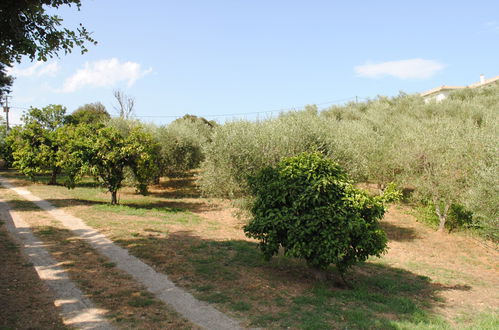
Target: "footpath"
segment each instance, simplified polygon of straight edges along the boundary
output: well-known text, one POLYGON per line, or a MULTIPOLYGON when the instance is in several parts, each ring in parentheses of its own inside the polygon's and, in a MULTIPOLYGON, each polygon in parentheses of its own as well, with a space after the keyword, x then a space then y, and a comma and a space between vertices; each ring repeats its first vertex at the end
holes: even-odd
MULTIPOLYGON (((0 185, 15 192, 45 211, 67 228, 90 244, 96 251, 105 256, 119 268, 127 273, 144 286, 159 299, 170 306, 192 323, 206 329, 242 329, 238 322, 232 319, 206 303, 198 300, 189 293, 175 285, 166 275, 158 273, 152 268, 135 257, 130 255, 127 250, 116 245, 103 234, 85 224, 82 220, 59 209, 25 189, 13 186, 7 179, 0 177, 0 185)), ((31 233, 28 225, 24 222, 19 214, 12 210, 0 197, 0 217, 6 221, 10 232, 17 237, 24 248, 25 255, 30 258, 40 276, 52 289, 57 300, 60 304, 64 321, 68 320, 74 327, 82 329, 112 329, 111 325, 102 317, 102 311, 96 308, 69 279, 63 270, 56 266, 56 262, 44 248, 42 243, 31 233)))

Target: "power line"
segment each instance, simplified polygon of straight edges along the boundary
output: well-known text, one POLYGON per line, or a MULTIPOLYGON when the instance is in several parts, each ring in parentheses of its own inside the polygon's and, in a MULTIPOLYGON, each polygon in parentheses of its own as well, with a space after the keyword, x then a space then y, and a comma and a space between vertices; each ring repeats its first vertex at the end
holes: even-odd
MULTIPOLYGON (((210 115, 203 115, 203 117, 207 118, 243 116, 250 115, 267 114, 286 111, 290 111, 298 109, 303 109, 306 105, 299 106, 289 107, 271 110, 251 112, 239 113, 218 114, 210 115)), ((335 104, 351 100, 364 100, 368 99, 355 96, 352 97, 323 102, 319 103, 315 103, 315 105, 322 105, 335 104)), ((134 117, 143 118, 180 118, 184 115, 137 115, 134 117)))
MULTIPOLYGON (((252 112, 234 113, 201 115, 206 118, 234 117, 251 115, 268 114, 287 111, 291 111, 299 109, 303 109, 307 104, 299 106, 294 106, 282 108, 270 110, 258 111, 252 112)), ((367 100, 367 98, 355 96, 351 97, 333 100, 328 101, 319 103, 315 103, 315 105, 321 106, 325 105, 336 104, 348 101, 353 101, 357 102, 360 100, 367 100)), ((180 118, 184 116, 184 114, 180 115, 136 115, 133 117, 140 118, 180 118)), ((10 106, 11 109, 28 110, 31 108, 22 107, 18 106, 10 106)))

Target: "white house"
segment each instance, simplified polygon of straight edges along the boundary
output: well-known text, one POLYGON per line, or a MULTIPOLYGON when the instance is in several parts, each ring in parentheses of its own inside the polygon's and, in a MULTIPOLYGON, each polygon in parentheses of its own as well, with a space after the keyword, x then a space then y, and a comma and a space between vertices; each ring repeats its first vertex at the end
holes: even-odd
POLYGON ((485 79, 485 77, 484 74, 480 75, 480 81, 467 86, 448 86, 444 85, 427 91, 420 94, 421 96, 425 98, 425 102, 427 103, 433 100, 437 101, 437 102, 442 100, 446 98, 448 94, 455 90, 467 88, 476 88, 488 86, 494 83, 499 81, 499 76, 494 77, 489 79, 485 79))

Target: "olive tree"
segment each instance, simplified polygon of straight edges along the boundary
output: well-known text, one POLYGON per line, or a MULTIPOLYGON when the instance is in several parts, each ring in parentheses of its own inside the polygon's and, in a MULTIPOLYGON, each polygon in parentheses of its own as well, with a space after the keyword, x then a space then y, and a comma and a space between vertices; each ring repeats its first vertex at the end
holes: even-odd
POLYGON ((203 147, 210 142, 214 127, 217 125, 215 122, 206 120, 205 118, 192 115, 186 115, 181 118, 177 119, 168 125, 157 128, 155 134, 161 147, 160 155, 161 157, 160 162, 161 174, 166 175, 171 175, 180 173, 192 169, 197 168, 204 159, 203 147))
POLYGON ((474 164, 474 158, 478 156, 480 152, 477 138, 477 131, 475 127, 446 118, 438 117, 431 119, 425 120, 415 124, 412 132, 413 136, 410 145, 406 146, 411 152, 408 161, 407 181, 416 188, 416 194, 424 201, 428 201, 433 205, 435 212, 439 219, 438 231, 444 231, 452 204, 462 204, 467 192, 474 183, 476 175, 476 168, 474 164))

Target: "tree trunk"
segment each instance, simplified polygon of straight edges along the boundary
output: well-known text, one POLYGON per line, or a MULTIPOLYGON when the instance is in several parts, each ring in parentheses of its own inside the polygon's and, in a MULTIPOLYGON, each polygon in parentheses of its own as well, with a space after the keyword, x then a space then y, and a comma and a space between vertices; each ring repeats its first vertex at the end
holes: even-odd
POLYGON ((51 178, 49 183, 47 184, 52 185, 56 185, 57 183, 57 170, 54 169, 51 174, 51 178))
POLYGON ((439 223, 438 232, 443 232, 445 228, 445 225, 450 203, 448 203, 444 202, 444 209, 442 210, 439 202, 434 201, 435 206, 435 210, 437 215, 439 219, 439 223))
POLYGON ((160 184, 160 176, 158 175, 159 176, 155 176, 153 182, 153 184, 158 185, 160 184))
POLYGON ((112 205, 116 205, 118 204, 117 195, 117 191, 113 191, 111 192, 112 196, 112 200, 111 203, 112 205))

